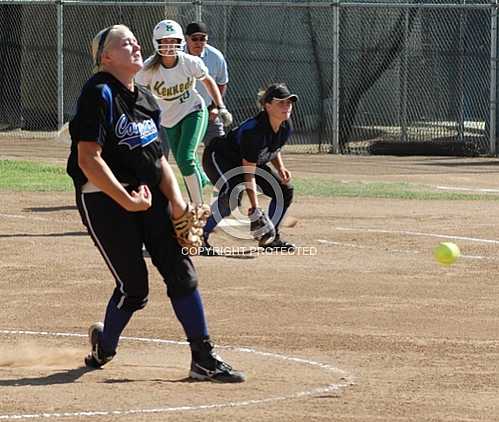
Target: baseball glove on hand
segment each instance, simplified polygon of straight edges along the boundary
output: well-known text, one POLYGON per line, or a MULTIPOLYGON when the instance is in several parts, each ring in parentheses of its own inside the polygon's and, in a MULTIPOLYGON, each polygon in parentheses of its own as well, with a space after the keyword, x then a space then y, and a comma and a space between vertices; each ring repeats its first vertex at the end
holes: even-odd
POLYGON ((267 245, 273 241, 276 235, 275 227, 272 222, 264 212, 261 208, 254 208, 250 210, 249 214, 250 224, 250 230, 252 235, 254 239, 258 241, 261 246, 267 245))
POLYGON ((186 210, 182 216, 177 219, 171 218, 175 232, 175 236, 178 242, 183 248, 187 248, 189 255, 194 255, 198 254, 199 248, 203 246, 203 228, 207 220, 211 213, 210 207, 204 204, 193 207, 192 205, 188 204, 186 210))
POLYGON ((227 127, 231 125, 233 121, 233 118, 231 113, 224 107, 219 107, 218 110, 219 110, 218 115, 221 120, 224 127, 227 127))

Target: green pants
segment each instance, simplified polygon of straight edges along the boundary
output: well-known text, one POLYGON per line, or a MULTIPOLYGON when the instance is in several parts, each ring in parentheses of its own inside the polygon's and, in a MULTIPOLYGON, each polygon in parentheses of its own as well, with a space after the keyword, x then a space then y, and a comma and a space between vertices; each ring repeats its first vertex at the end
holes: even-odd
POLYGON ((202 181, 204 174, 197 153, 197 149, 206 132, 208 120, 208 113, 206 107, 201 110, 196 111, 189 114, 185 117, 176 125, 170 128, 166 128, 168 142, 180 171, 183 176, 189 176, 195 174, 202 181))

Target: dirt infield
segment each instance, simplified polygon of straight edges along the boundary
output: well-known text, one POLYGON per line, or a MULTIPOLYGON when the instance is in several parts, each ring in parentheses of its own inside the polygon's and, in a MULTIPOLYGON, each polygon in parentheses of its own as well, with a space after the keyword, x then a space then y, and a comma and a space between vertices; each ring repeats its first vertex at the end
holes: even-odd
MULTIPOLYGON (((0 288, 3 295, 0 322, 0 420, 177 421, 434 421, 499 421, 499 290, 496 273, 499 266, 499 201, 414 201, 375 199, 298 197, 290 212, 298 224, 284 229, 287 238, 303 247, 296 256, 259 255, 250 260, 218 257, 195 257, 211 332, 223 357, 247 373, 248 382, 234 386, 192 382, 186 378, 190 355, 156 270, 150 265, 150 304, 136 315, 126 330, 116 359, 102 370, 88 371, 81 364, 87 349, 85 333, 88 325, 101 318, 114 284, 108 270, 80 223, 71 193, 0 193, 0 288), (440 267, 431 257, 432 248, 444 238, 460 245, 463 256, 452 267, 440 267)), ((286 158, 295 175, 321 174, 339 181, 401 181, 463 189, 498 189, 499 161, 494 159, 306 156, 289 154, 286 158)), ((65 143, 42 141, 9 141, 0 139, 0 158, 63 162, 67 154, 65 143)), ((249 245, 217 231, 214 244, 233 247, 249 245)))

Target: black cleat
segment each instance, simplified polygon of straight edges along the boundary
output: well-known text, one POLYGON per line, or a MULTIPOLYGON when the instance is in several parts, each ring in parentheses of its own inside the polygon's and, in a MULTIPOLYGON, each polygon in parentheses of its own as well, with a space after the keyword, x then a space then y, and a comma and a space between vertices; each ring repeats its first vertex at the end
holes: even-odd
POLYGON ((207 369, 198 363, 194 362, 191 363, 190 377, 195 380, 208 381, 223 383, 238 383, 246 381, 243 373, 238 371, 233 370, 233 368, 225 362, 219 358, 215 362, 215 366, 213 370, 207 369))
POLYGON ((103 351, 100 345, 100 339, 102 335, 103 331, 103 325, 100 321, 90 326, 89 331, 88 329, 89 340, 91 347, 91 351, 89 355, 85 357, 85 363, 88 367, 97 369, 108 363, 114 357, 115 353, 110 354, 103 351))
POLYGON ((262 242, 259 243, 259 246, 263 248, 267 252, 275 251, 279 251, 286 252, 293 251, 297 248, 296 247, 295 245, 286 241, 280 239, 279 235, 277 235, 273 241, 269 243, 266 244, 262 242))
POLYGON ((199 256, 223 256, 214 247, 209 244, 208 240, 205 236, 204 238, 203 244, 204 245, 199 248, 199 256))
POLYGON ((189 375, 193 379, 203 381, 209 381, 223 383, 238 383, 246 381, 245 375, 241 372, 235 370, 220 357, 213 352, 213 345, 208 339, 192 342, 191 343, 191 348, 193 352, 193 358, 189 375))

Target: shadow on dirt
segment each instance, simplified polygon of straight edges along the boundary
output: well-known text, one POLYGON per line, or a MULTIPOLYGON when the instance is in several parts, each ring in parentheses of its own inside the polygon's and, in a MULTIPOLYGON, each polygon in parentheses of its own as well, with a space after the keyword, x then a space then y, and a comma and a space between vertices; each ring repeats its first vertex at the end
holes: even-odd
POLYGON ((85 230, 80 232, 74 232, 52 233, 27 233, 5 234, 0 234, 0 238, 6 238, 29 237, 54 237, 77 236, 88 236, 88 234, 85 230))
POLYGON ((30 212, 51 212, 60 211, 73 210, 77 210, 77 206, 58 206, 54 207, 38 207, 24 208, 23 211, 30 212))
POLYGON ((60 384, 69 384, 74 382, 86 373, 94 369, 83 366, 81 367, 75 368, 59 372, 45 376, 26 378, 22 378, 7 380, 0 380, 0 386, 20 387, 23 386, 51 385, 60 384))

